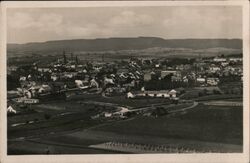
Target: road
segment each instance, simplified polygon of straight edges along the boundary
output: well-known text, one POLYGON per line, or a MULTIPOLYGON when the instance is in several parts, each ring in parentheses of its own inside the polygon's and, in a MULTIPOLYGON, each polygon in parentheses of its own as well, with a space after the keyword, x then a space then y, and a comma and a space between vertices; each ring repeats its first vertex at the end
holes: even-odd
MULTIPOLYGON (((161 104, 159 105, 154 105, 141 108, 130 110, 128 111, 131 112, 144 111, 146 110, 155 109, 156 106, 168 106, 164 108, 166 109, 174 106, 178 106, 175 104, 161 104)), ((187 107, 171 111, 169 111, 169 113, 173 113, 183 111, 187 111, 185 110, 191 109, 197 106, 198 104, 198 102, 194 101, 192 106, 187 107)))
POLYGON ((184 111, 191 109, 195 107, 199 104, 198 102, 194 101, 193 105, 191 106, 180 109, 176 110, 169 111, 169 113, 174 113, 184 111))

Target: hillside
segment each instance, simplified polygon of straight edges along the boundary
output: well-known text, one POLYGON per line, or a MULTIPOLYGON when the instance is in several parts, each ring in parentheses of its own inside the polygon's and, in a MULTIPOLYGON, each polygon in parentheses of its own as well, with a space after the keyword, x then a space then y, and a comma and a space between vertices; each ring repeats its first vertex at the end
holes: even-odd
POLYGON ((207 49, 221 47, 219 48, 234 49, 242 49, 242 39, 168 39, 170 40, 154 37, 138 37, 136 38, 114 38, 92 39, 88 39, 66 40, 50 41, 38 43, 14 44, 8 44, 7 47, 8 52, 56 52, 65 50, 66 51, 76 52, 79 51, 103 51, 132 50, 139 50, 157 47, 164 48, 187 48, 196 50, 199 49, 207 49))

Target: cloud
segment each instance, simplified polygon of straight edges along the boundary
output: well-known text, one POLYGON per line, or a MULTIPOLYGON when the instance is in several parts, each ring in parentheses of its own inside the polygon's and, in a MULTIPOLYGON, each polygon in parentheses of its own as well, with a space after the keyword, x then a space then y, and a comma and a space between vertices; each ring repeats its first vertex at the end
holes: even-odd
POLYGON ((73 23, 69 20, 68 20, 62 24, 64 25, 60 27, 60 31, 57 31, 57 33, 62 34, 66 37, 81 38, 85 37, 86 38, 107 37, 113 37, 126 36, 127 32, 131 31, 133 31, 129 29, 135 29, 139 27, 139 28, 143 26, 151 25, 153 21, 153 17, 145 14, 136 14, 135 12, 129 11, 123 11, 116 15, 101 22, 86 22, 82 21, 82 22, 73 23))
POLYGON ((42 31, 51 31, 60 32, 60 29, 63 25, 63 17, 61 15, 53 14, 44 14, 38 19, 37 23, 41 26, 37 27, 42 31))
POLYGON ((89 36, 94 34, 99 31, 99 29, 98 25, 94 24, 86 24, 82 25, 72 24, 68 23, 68 24, 63 27, 62 26, 63 31, 65 34, 65 35, 74 37, 77 36, 89 36))
POLYGON ((33 27, 35 27, 40 26, 35 21, 29 14, 25 13, 17 13, 8 18, 8 25, 10 28, 19 29, 23 29, 33 27))
POLYGON ((153 23, 153 17, 149 15, 143 14, 136 14, 135 12, 131 11, 124 11, 120 14, 114 17, 108 22, 109 26, 126 26, 130 27, 142 25, 151 25, 149 24, 153 23))
POLYGON ((43 14, 36 18, 29 14, 18 12, 20 13, 16 13, 8 18, 8 25, 10 28, 17 29, 23 29, 32 28, 36 30, 43 31, 51 31, 56 32, 60 31, 60 28, 62 24, 63 20, 62 16, 61 15, 53 14, 43 14))
MULTIPOLYGON (((44 13, 37 16, 35 16, 30 13, 18 12, 8 17, 8 27, 14 31, 35 31, 38 33, 50 34, 61 37, 63 36, 67 38, 72 38, 70 37, 76 38, 85 37, 106 36, 115 33, 113 29, 112 28, 108 28, 103 24, 99 24, 81 21, 77 22, 73 22, 69 19, 64 20, 62 15, 51 13, 44 13)), ((28 33, 27 36, 28 38, 28 33)))
POLYGON ((240 7, 185 7, 174 7, 153 7, 101 8, 94 8, 83 10, 82 8, 66 9, 12 9, 7 11, 7 22, 8 28, 7 33, 8 41, 13 42, 25 42, 42 41, 64 39, 93 38, 110 37, 126 37, 149 36, 153 36, 165 38, 238 38, 242 36, 241 26, 242 28, 241 12, 240 7))
POLYGON ((209 38, 222 38, 226 36, 227 37, 237 37, 241 34, 241 30, 234 30, 241 26, 242 25, 235 23, 241 21, 239 20, 234 20, 234 15, 225 13, 221 14, 221 11, 217 9, 213 9, 207 10, 201 8, 197 9, 190 10, 187 8, 180 8, 175 10, 171 13, 171 16, 166 17, 162 22, 163 25, 167 31, 171 31, 172 32, 168 34, 168 36, 173 37, 182 37, 209 38))

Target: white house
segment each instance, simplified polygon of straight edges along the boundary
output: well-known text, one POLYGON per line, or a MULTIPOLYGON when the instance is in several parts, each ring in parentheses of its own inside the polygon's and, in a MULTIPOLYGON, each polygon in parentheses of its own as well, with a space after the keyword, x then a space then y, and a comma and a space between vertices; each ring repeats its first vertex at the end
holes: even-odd
POLYGON ((182 80, 184 81, 182 82, 188 83, 189 80, 188 80, 187 76, 184 76, 182 80))
POLYGON ((225 67, 225 66, 229 65, 229 62, 221 62, 221 65, 225 67))
POLYGON ((41 72, 49 72, 50 70, 50 68, 38 68, 38 71, 41 72))
POLYGON ((93 78, 90 82, 90 86, 93 87, 99 88, 99 85, 97 81, 93 78))
POLYGON ((134 95, 130 92, 127 93, 127 98, 135 98, 135 95, 134 95))
POLYGON ((73 76, 73 73, 66 73, 65 72, 64 77, 69 78, 73 78, 74 74, 73 76))
POLYGON ((228 60, 225 58, 219 58, 217 57, 212 60, 215 62, 226 62, 228 60))
POLYGON ((160 66, 160 64, 155 64, 155 68, 159 68, 160 66))
POLYGON ((39 103, 39 99, 34 99, 23 97, 19 97, 21 98, 17 98, 14 100, 18 103, 32 104, 34 104, 39 103))
POLYGON ((220 67, 214 66, 213 66, 208 69, 212 72, 220 71, 221 70, 220 67))
POLYGON ((26 90, 25 92, 24 90, 24 93, 25 97, 29 98, 33 97, 32 96, 31 92, 26 90))
POLYGON ((242 62, 243 58, 230 58, 229 61, 236 62, 242 62))
POLYGON ((51 91, 51 87, 48 85, 44 84, 39 88, 38 92, 41 93, 46 93, 50 91, 51 91))
POLYGON ((23 103, 24 102, 26 104, 34 104, 39 103, 39 99, 24 99, 23 103))
POLYGON ((108 84, 114 84, 114 83, 113 79, 105 77, 104 80, 105 85, 108 84))
POLYGON ((87 82, 85 82, 81 80, 75 80, 75 83, 78 88, 83 89, 89 88, 89 83, 87 82))
POLYGON ((26 77, 22 76, 21 76, 19 80, 20 81, 26 81, 26 77))
POLYGON ((196 81, 200 83, 205 83, 206 79, 205 81, 205 78, 197 78, 196 81))
POLYGON ((143 97, 154 97, 167 98, 176 97, 177 92, 174 90, 169 91, 165 90, 161 90, 159 91, 140 91, 132 93, 133 92, 128 92, 127 94, 127 98, 143 97))
POLYGON ((58 76, 56 75, 51 75, 51 79, 54 81, 58 80, 58 76))
POLYGON ((219 79, 217 78, 207 78, 207 84, 213 86, 214 86, 218 85, 219 79))
POLYGON ((177 91, 173 89, 169 92, 169 95, 172 97, 176 97, 177 91))
POLYGON ((164 93, 163 91, 162 93, 160 92, 156 94, 156 97, 160 97, 169 98, 170 96, 170 94, 166 92, 164 93))
POLYGON ((104 117, 108 118, 112 117, 112 113, 105 112, 104 115, 104 117))
POLYGON ((12 106, 9 106, 7 109, 7 113, 15 113, 16 114, 17 113, 15 109, 14 110, 12 106))
POLYGON ((75 80, 75 83, 78 87, 83 86, 83 82, 80 80, 75 80))

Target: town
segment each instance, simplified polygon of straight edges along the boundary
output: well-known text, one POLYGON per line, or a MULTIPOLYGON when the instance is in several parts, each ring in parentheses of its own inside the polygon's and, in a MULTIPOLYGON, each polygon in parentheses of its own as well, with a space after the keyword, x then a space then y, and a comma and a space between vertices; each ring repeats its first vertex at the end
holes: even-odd
MULTIPOLYGON (((36 135, 40 137, 42 134, 55 133, 54 128, 49 128, 51 123, 61 123, 58 119, 60 117, 67 121, 67 116, 75 116, 68 119, 74 120, 69 129, 61 128, 58 132, 83 127, 75 124, 78 121, 84 121, 89 123, 89 127, 139 117, 153 117, 155 118, 168 115, 182 114, 199 106, 223 106, 242 107, 242 103, 238 102, 224 101, 217 101, 238 98, 242 98, 243 90, 243 77, 242 54, 238 54, 225 56, 223 54, 213 57, 183 58, 141 58, 132 56, 128 59, 111 61, 105 61, 104 55, 101 59, 93 61, 78 59, 79 56, 72 53, 63 51, 62 54, 48 64, 39 64, 39 62, 35 62, 19 66, 9 65, 7 71, 8 90, 7 92, 8 106, 7 111, 9 119, 8 124, 9 127, 8 132, 11 138, 17 138, 36 135), (32 133, 29 129, 39 128, 48 122, 49 130, 32 133), (18 133, 18 128, 27 130, 29 134, 18 133), (14 119, 19 115, 26 119, 18 120, 14 119)), ((105 149, 109 148, 96 145, 90 147, 105 149)), ((196 149, 190 149, 186 151, 193 151, 196 149)))
MULTIPOLYGON (((242 57, 224 57, 222 54, 220 57, 216 57, 192 59, 181 59, 177 58, 171 59, 147 59, 131 58, 127 61, 103 62, 88 62, 84 63, 78 60, 77 56, 73 56, 72 52, 68 57, 64 52, 61 57, 48 65, 39 66, 39 64, 35 63, 18 67, 16 66, 12 66, 8 67, 8 79, 13 80, 14 86, 12 83, 8 83, 8 98, 18 102, 36 103, 40 97, 55 93, 61 93, 66 94, 71 91, 76 91, 86 90, 99 92, 106 96, 124 95, 128 98, 133 98, 141 96, 160 97, 169 98, 181 93, 181 91, 176 92, 176 89, 181 88, 182 92, 189 88, 198 87, 212 87, 216 87, 220 84, 234 81, 237 82, 242 82, 243 71, 242 64, 242 57)), ((215 89, 212 93, 220 93, 222 92, 215 89)), ((239 89, 236 91, 243 91, 239 89)))
POLYGON ((126 61, 117 61, 109 63, 99 61, 93 62, 88 61, 84 64, 78 59, 77 55, 63 53, 62 57, 48 65, 40 66, 36 63, 31 64, 18 67, 14 66, 8 67, 8 77, 14 81, 15 85, 8 89, 8 99, 10 108, 8 110, 11 114, 15 109, 11 106, 20 107, 24 107, 30 104, 35 104, 47 98, 55 98, 62 97, 66 99, 85 91, 94 94, 100 94, 104 97, 121 96, 128 99, 135 98, 165 98, 177 102, 179 101, 179 96, 191 88, 198 87, 203 90, 197 94, 200 96, 211 94, 242 94, 242 78, 243 74, 242 61, 242 57, 226 57, 222 55, 217 57, 190 59, 181 59, 177 58, 171 59, 141 59, 132 57, 126 61), (217 85, 224 85, 231 82, 238 82, 240 87, 221 89, 217 85))

